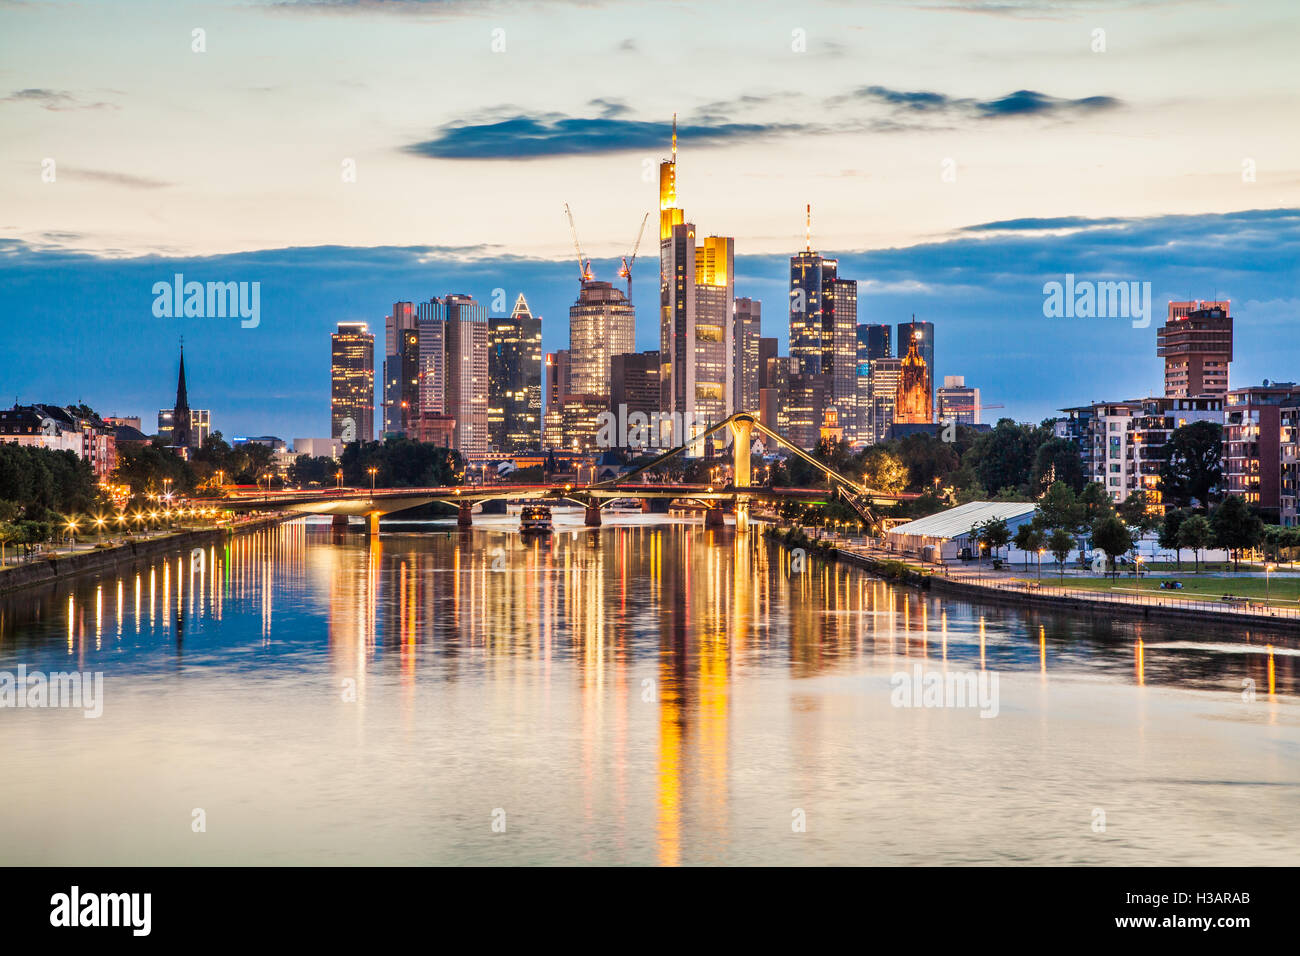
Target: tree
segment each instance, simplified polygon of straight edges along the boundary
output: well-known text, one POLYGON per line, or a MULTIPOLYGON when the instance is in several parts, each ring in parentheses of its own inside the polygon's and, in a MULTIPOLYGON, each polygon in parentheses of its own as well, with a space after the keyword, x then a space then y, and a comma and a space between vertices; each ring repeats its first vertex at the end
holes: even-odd
POLYGON ((865 450, 863 458, 863 483, 871 489, 886 494, 896 494, 906 489, 908 477, 908 470, 899 456, 883 448, 872 446, 865 450))
POLYGON ((1052 437, 1051 431, 1040 426, 1023 425, 1003 417, 992 430, 980 435, 963 458, 963 466, 971 468, 975 477, 985 488, 1000 489, 1009 486, 1018 488, 1030 485, 1037 453, 1039 446, 1052 437))
POLYGON ((1232 555, 1234 563, 1234 571, 1239 569, 1240 551, 1253 548, 1260 542, 1263 532, 1263 522, 1258 516, 1252 513, 1242 496, 1228 495, 1211 515, 1210 524, 1213 544, 1217 547, 1228 549, 1232 555))
POLYGON ((1075 546, 1075 540, 1073 534, 1063 527, 1055 527, 1047 538, 1047 546, 1057 561, 1062 581, 1065 562, 1075 546))
POLYGON ((1004 518, 993 518, 984 522, 980 527, 981 537, 990 547, 991 556, 995 556, 998 549, 1008 544, 1011 539, 1011 534, 1007 522, 1004 518))
POLYGON ((1067 484, 1057 481, 1050 486, 1039 501, 1037 520, 1047 529, 1062 528, 1072 532, 1083 524, 1083 507, 1078 500, 1074 491, 1067 484))
POLYGON ((1158 538, 1158 544, 1163 549, 1174 550, 1178 569, 1181 570, 1181 546, 1179 542, 1179 532, 1182 525, 1188 516, 1187 512, 1175 509, 1171 509, 1165 514, 1160 526, 1158 538))
POLYGON ((1081 526, 1090 527, 1099 519, 1114 514, 1114 505, 1109 495, 1101 484, 1096 482, 1091 482, 1085 486, 1079 497, 1079 503, 1082 511, 1081 518, 1081 526))
POLYGON ((1175 429, 1162 450, 1161 456, 1165 461, 1160 474, 1161 493, 1165 499, 1184 507, 1196 502, 1203 508, 1207 508, 1212 491, 1218 486, 1221 476, 1222 427, 1217 423, 1209 421, 1195 421, 1175 429))
POLYGON ((1177 539, 1179 548, 1187 548, 1194 551, 1196 564, 1195 570, 1198 574, 1202 550, 1209 545, 1212 539, 1212 532, 1209 521, 1202 515, 1196 514, 1191 514, 1182 521, 1178 529, 1177 539))
POLYGON ((1115 559, 1131 549, 1134 543, 1133 534, 1124 521, 1116 515, 1112 514, 1097 519, 1092 527, 1092 540, 1095 547, 1099 548, 1107 554, 1112 572, 1115 568, 1115 559))
POLYGON ((314 482, 320 486, 333 485, 339 464, 330 456, 311 456, 304 454, 298 456, 288 469, 288 477, 291 482, 304 487, 314 482))
POLYGON ((1046 535, 1043 529, 1034 521, 1026 521, 1018 526, 1014 535, 1013 542, 1017 548, 1025 552, 1025 565, 1027 569, 1028 554, 1032 552, 1039 552, 1046 544, 1046 535))
POLYGON ((1063 483, 1076 493, 1082 490, 1087 480, 1078 446, 1068 439, 1053 437, 1039 446, 1035 455, 1031 482, 1034 493, 1041 494, 1051 485, 1058 482, 1063 483))
POLYGON ((1140 538, 1160 526, 1161 518, 1152 509, 1150 498, 1145 490, 1137 490, 1128 495, 1124 502, 1116 509, 1118 515, 1125 524, 1136 532, 1133 538, 1133 548, 1135 549, 1140 538))

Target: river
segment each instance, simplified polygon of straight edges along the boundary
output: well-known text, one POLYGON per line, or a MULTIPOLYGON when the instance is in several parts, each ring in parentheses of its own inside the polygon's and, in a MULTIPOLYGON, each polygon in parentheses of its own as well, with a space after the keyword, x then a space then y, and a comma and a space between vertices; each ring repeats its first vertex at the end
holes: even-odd
POLYGON ((375 539, 305 519, 210 547, 0 599, 0 673, 103 672, 100 717, 74 707, 1 708, 0 860, 8 864, 1295 864, 1300 862, 1300 706, 1296 637, 1189 625, 1098 621, 957 601, 886 583, 853 568, 793 556, 761 537, 659 516, 612 515, 602 529, 584 529, 580 513, 560 514, 550 539, 521 539, 513 516, 475 517, 475 531, 460 535, 451 524, 399 525, 375 539))

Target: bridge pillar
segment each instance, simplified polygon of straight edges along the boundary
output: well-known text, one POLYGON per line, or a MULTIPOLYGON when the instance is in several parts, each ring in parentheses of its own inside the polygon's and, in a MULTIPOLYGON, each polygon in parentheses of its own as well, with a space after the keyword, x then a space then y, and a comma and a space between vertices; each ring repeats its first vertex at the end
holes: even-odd
POLYGON ((584 524, 588 526, 597 527, 601 526, 602 522, 601 511, 598 503, 596 504, 589 504, 585 507, 584 524))
POLYGON ((368 531, 371 536, 378 536, 380 532, 380 521, 381 513, 377 511, 372 511, 366 515, 368 526, 368 531))
POLYGON ((334 529, 346 529, 349 524, 349 517, 345 514, 333 514, 331 524, 334 529))
POLYGON ((719 507, 711 507, 705 510, 705 519, 704 524, 705 528, 716 528, 725 526, 724 515, 723 510, 719 507))
MULTIPOLYGON (((733 439, 733 486, 737 488, 748 488, 751 484, 751 454, 753 421, 747 418, 739 418, 730 422, 729 426, 733 439)), ((736 531, 745 533, 749 528, 749 500, 747 496, 737 494, 735 502, 736 531)))
POLYGON ((459 505, 457 523, 459 528, 470 528, 472 525, 472 512, 473 504, 469 502, 463 502, 459 505))

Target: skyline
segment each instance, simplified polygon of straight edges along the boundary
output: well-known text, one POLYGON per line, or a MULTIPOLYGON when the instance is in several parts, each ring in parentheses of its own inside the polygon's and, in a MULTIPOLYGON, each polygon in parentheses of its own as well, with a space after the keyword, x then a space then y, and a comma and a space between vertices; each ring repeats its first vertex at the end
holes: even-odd
MULTIPOLYGON (((287 439, 328 435, 329 339, 338 322, 365 322, 382 340, 382 321, 394 302, 465 291, 489 305, 493 288, 504 287, 510 304, 521 290, 542 320, 544 352, 568 347, 567 311, 577 293, 573 263, 516 260, 509 266, 433 259, 419 249, 295 249, 189 260, 105 260, 72 252, 34 252, 0 239, 4 305, 8 314, 27 314, 44 333, 34 339, 26 322, 0 325, 0 345, 11 359, 3 379, 19 401, 87 402, 103 414, 152 416, 172 400, 178 336, 185 335, 192 400, 213 413, 213 428, 227 434, 275 434, 287 439), (197 281, 262 277, 262 319, 257 328, 241 329, 239 319, 157 319, 152 314, 152 285, 177 271, 197 281), (64 305, 69 291, 92 302, 104 321, 87 329, 79 312, 64 305), (90 354, 114 354, 115 365, 81 363, 74 342, 90 354), (50 340, 69 342, 68 349, 47 350, 50 340), (301 319, 285 321, 289 306, 301 319), (63 395, 74 380, 79 394, 63 395), (126 339, 133 347, 113 352, 126 339)), ((1155 353, 1155 334, 1167 299, 1231 298, 1238 328, 1232 385, 1295 377, 1300 350, 1281 332, 1300 315, 1294 293, 1294 263, 1300 259, 1300 210, 1262 210, 1226 217, 1193 217, 1137 222, 1033 222, 971 227, 967 240, 869 254, 837 253, 842 273, 859 279, 859 322, 935 321, 936 379, 960 373, 1008 418, 1038 421, 1068 404, 1162 393, 1162 366, 1155 353), (1137 330, 1125 319, 1047 319, 1042 315, 1043 285, 1071 273, 1096 279, 1115 275, 1150 276, 1154 302, 1152 326, 1137 330), (1017 339, 1012 352, 990 328, 1017 339), (1144 262, 1144 268, 1120 272, 1122 262, 1144 262)), ((737 253, 737 293, 781 304, 787 293, 788 255, 748 256, 737 253)), ((638 306, 637 349, 657 348, 657 319, 645 301, 654 281, 654 266, 637 259, 634 288, 638 306)), ((763 333, 788 347, 786 314, 766 306, 763 333)), ((612 275, 616 262, 595 262, 596 275, 612 275)))
MULTIPOLYGON (((736 238, 735 294, 765 302, 763 332, 787 351, 787 258, 804 246, 804 206, 811 202, 813 246, 859 283, 858 322, 896 325, 911 318, 936 323, 936 380, 961 374, 1009 418, 1038 421, 1065 405, 1160 391, 1153 328, 1132 331, 1122 320, 1044 319, 1041 287, 1066 276, 1152 283, 1153 325, 1167 300, 1231 298, 1239 330, 1233 384, 1294 377, 1300 353, 1279 330, 1300 317, 1295 279, 1300 250, 1299 132, 1277 119, 1289 96, 1284 3, 1228 11, 1208 3, 1064 6, 1030 1, 1009 4, 937 3, 926 9, 715 5, 702 12, 657 4, 392 4, 125 4, 91 9, 52 59, 39 44, 59 3, 5 7, 0 93, 0 259, 2 324, 0 382, 17 401, 86 401, 104 414, 151 416, 167 403, 178 337, 190 342, 192 391, 223 434, 273 433, 286 438, 328 435, 328 335, 339 322, 365 322, 376 332, 392 303, 464 291, 490 307, 494 289, 526 297, 542 320, 544 352, 568 346, 567 313, 578 293, 563 203, 570 202, 597 279, 613 281, 643 214, 656 208, 656 165, 668 155, 672 113, 680 113, 679 202, 703 229, 736 238), (158 319, 150 313, 152 285, 179 272, 199 281, 261 282, 262 322, 253 330, 216 319, 158 319), (446 103, 416 56, 432 40, 460 95, 446 103), (1248 41, 1253 55, 1227 71, 1198 68, 1203 56, 1248 41), (91 367, 44 348, 46 340, 74 343, 121 364, 91 367), (580 35, 589 70, 550 69, 580 35), (121 39, 110 57, 96 42, 107 17, 121 39), (933 41, 922 50, 904 41, 920 29, 933 41), (357 52, 378 46, 391 52, 379 63, 357 52), (354 160, 355 182, 339 174, 344 160, 354 160)), ((647 243, 634 267, 638 350, 659 348, 653 255, 647 243)))

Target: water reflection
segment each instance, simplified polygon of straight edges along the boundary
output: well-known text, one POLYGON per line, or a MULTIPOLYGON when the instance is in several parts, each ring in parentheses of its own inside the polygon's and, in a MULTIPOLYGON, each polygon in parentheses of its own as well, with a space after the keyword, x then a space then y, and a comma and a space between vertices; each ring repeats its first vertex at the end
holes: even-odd
MULTIPOLYGON (((385 715, 382 733, 457 750, 440 772, 469 775, 496 752, 543 741, 553 749, 532 755, 558 779, 521 783, 564 787, 577 860, 641 859, 666 864, 733 861, 771 836, 745 810, 760 793, 799 809, 805 794, 844 787, 845 756, 863 743, 845 738, 844 711, 888 699, 886 677, 914 665, 1031 675, 1038 695, 1011 704, 1047 716, 1057 680, 1176 690, 1227 703, 1253 687, 1270 723, 1297 690, 1298 639, 1292 635, 1070 617, 953 601, 876 580, 852 568, 815 561, 796 571, 787 552, 758 537, 679 523, 636 522, 524 540, 503 519, 464 534, 443 529, 370 537, 301 521, 121 570, 117 574, 20 593, 0 602, 0 667, 100 669, 123 682, 157 673, 217 682, 225 674, 291 682, 305 674, 328 677, 322 697, 347 703, 352 738, 375 748, 373 711, 385 715), (500 742, 501 727, 513 728, 519 740, 500 742)), ((278 715, 288 724, 308 719, 292 701, 278 715)))

